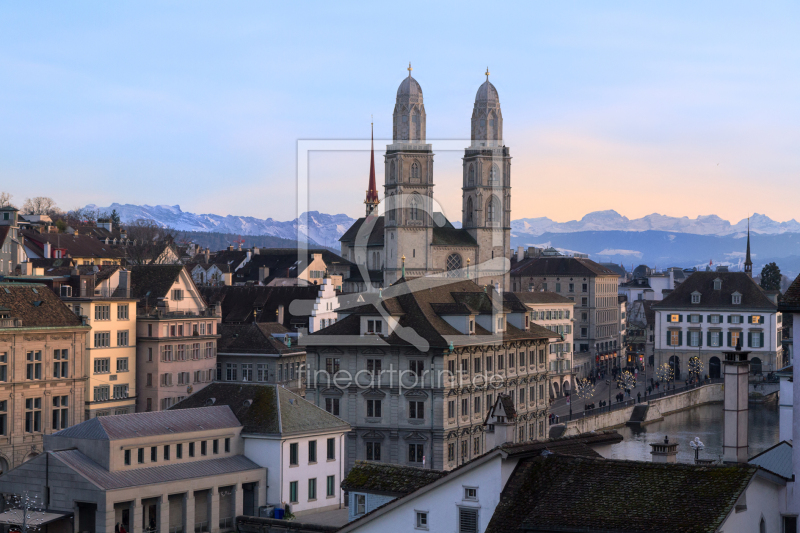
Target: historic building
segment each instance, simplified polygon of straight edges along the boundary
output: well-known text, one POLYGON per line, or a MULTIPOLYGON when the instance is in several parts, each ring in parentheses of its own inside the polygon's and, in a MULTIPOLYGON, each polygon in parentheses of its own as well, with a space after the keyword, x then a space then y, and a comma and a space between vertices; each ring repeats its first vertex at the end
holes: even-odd
POLYGON ((513 431, 515 442, 545 437, 548 408, 548 342, 559 340, 561 336, 530 321, 529 309, 512 293, 501 294, 466 280, 425 277, 395 283, 373 301, 357 307, 340 308, 338 322, 302 339, 307 353, 306 399, 347 421, 352 427, 346 442, 346 468, 350 468, 358 460, 380 461, 449 470, 487 450, 484 438, 486 412, 498 394, 507 394, 516 407, 513 431))
POLYGON ((510 250, 510 152, 503 143, 502 116, 497 89, 487 79, 477 90, 471 121, 471 141, 463 157, 462 210, 461 229, 456 229, 440 212, 434 195, 433 146, 426 143, 426 117, 421 86, 411 75, 411 67, 398 89, 393 116, 393 143, 387 146, 385 155, 384 214, 380 216, 374 171, 374 147, 371 156, 369 186, 366 196, 366 216, 357 220, 340 240, 342 256, 366 271, 357 276, 366 286, 369 279, 374 287, 387 287, 402 277, 441 276, 472 279, 480 285, 498 286, 506 290, 510 289, 508 273, 510 250))

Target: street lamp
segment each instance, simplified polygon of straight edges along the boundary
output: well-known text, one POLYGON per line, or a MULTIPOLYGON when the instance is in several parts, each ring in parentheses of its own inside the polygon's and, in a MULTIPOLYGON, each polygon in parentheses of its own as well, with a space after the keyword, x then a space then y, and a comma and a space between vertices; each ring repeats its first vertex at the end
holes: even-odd
POLYGON ((694 450, 695 454, 695 463, 697 464, 699 460, 699 452, 704 449, 704 444, 700 441, 699 437, 695 437, 694 440, 690 441, 690 447, 694 450))

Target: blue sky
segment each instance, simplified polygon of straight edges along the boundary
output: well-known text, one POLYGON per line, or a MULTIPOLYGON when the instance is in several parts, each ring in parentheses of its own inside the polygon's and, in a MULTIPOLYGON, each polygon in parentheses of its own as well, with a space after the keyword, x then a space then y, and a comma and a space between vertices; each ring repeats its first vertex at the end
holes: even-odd
MULTIPOLYGON (((295 217, 295 163, 297 139, 350 139, 368 137, 370 114, 374 114, 376 137, 389 136, 395 93, 410 60, 425 95, 429 141, 468 138, 473 99, 488 64, 502 103, 506 143, 512 152, 513 218, 545 216, 564 222, 594 210, 613 209, 632 218, 655 212, 676 216, 714 214, 736 221, 755 211, 783 221, 797 216, 800 130, 800 8, 796 2, 620 2, 428 3, 390 3, 142 2, 4 3, 0 12, 0 190, 11 192, 19 204, 28 196, 50 195, 64 208, 113 202, 181 205, 183 210, 287 219, 295 217)), ((312 155, 310 208, 326 212, 361 215, 368 168, 367 153, 312 155)), ((437 154, 435 176, 440 201, 452 214, 460 211, 460 154, 437 154)), ((384 176, 378 146, 379 181, 384 176)))

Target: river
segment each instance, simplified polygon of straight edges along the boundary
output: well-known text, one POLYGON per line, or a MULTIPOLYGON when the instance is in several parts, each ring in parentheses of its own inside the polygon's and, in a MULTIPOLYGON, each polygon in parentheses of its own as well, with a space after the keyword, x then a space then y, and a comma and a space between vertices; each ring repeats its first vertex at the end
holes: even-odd
MULTIPOLYGON (((705 446, 699 458, 718 459, 722 456, 723 403, 713 403, 699 406, 667 416, 661 421, 646 425, 640 428, 625 427, 616 430, 625 438, 622 442, 614 445, 598 447, 597 451, 606 458, 648 461, 652 460, 650 443, 663 442, 665 436, 669 437, 670 442, 678 442, 678 462, 689 463, 694 462, 694 452, 689 445, 690 441, 698 436, 705 446)), ((754 456, 777 443, 779 438, 779 418, 777 401, 763 403, 751 403, 749 411, 749 457, 754 456)))

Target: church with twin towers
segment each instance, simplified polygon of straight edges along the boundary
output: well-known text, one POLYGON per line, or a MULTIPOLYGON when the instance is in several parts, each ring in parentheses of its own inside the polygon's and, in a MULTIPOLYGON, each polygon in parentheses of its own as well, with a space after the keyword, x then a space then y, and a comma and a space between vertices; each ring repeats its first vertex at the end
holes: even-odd
POLYGON ((444 216, 437 200, 448 194, 447 190, 435 190, 433 145, 426 142, 427 117, 421 85, 412 77, 410 64, 408 76, 399 84, 393 114, 392 143, 388 145, 384 156, 385 178, 383 199, 377 192, 373 143, 371 155, 365 217, 358 219, 340 240, 342 256, 360 265, 366 265, 373 286, 389 286, 403 277, 407 279, 429 276, 470 279, 481 285, 490 285, 509 291, 510 223, 510 179, 511 159, 508 147, 503 144, 503 120, 497 88, 490 82, 487 68, 486 80, 477 90, 470 122, 470 138, 463 157, 461 228, 457 228, 444 216))

